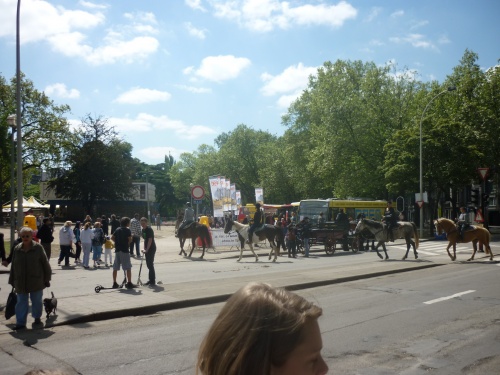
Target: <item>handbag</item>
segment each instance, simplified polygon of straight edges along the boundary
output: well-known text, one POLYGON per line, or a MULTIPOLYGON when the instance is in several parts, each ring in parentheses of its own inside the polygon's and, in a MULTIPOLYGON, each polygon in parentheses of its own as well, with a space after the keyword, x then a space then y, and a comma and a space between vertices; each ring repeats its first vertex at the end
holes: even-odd
POLYGON ((15 315, 15 307, 17 303, 17 295, 14 291, 14 286, 8 296, 6 305, 5 310, 5 317, 8 321, 11 317, 15 315))

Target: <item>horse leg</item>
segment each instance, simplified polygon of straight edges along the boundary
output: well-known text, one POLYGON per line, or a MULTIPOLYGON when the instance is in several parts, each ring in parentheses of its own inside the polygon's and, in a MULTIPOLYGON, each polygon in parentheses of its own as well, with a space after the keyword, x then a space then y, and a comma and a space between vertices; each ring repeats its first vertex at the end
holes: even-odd
POLYGON ((279 245, 277 246, 274 241, 275 240, 269 241, 271 248, 271 250, 269 254, 269 261, 274 251, 274 257, 273 262, 276 262, 278 254, 279 249, 279 245))
POLYGON ((406 235, 405 237, 406 244, 407 246, 407 250, 405 254, 402 259, 402 260, 406 260, 407 259, 411 244, 410 243, 411 239, 409 239, 406 235))
MULTIPOLYGON (((377 253, 377 254, 380 259, 383 259, 383 257, 380 253, 378 249, 380 245, 383 242, 379 241, 381 242, 378 242, 375 248, 375 250, 377 253)), ((385 252, 385 249, 384 250, 385 252)))
POLYGON ((388 260, 389 259, 386 249, 385 242, 382 241, 382 246, 385 256, 385 260, 388 260))
POLYGON ((452 243, 450 240, 446 249, 447 252, 451 260, 454 261, 455 259, 451 254, 449 250, 452 245, 452 243))
POLYGON ((474 260, 475 255, 477 251, 477 244, 478 240, 476 239, 472 241, 473 248, 473 252, 471 258, 470 258, 466 261, 470 261, 474 260))
POLYGON ((181 251, 179 252, 179 256, 180 255, 184 254, 185 257, 187 254, 184 250, 183 248, 185 240, 184 238, 179 238, 180 248, 181 246, 181 251))
POLYGON ((485 243, 485 251, 489 251, 490 257, 490 261, 494 260, 493 259, 493 253, 491 248, 488 242, 486 245, 485 243))
POLYGON ((251 243, 250 242, 249 247, 256 259, 255 261, 257 262, 258 260, 258 256, 255 252, 253 248, 253 244, 251 243))
POLYGON ((196 244, 195 245, 196 237, 193 237, 192 240, 192 247, 188 257, 192 257, 191 256, 195 248, 196 244))
POLYGON ((418 259, 418 253, 416 249, 416 245, 414 241, 410 239, 410 243, 413 248, 413 252, 414 252, 415 259, 418 259))

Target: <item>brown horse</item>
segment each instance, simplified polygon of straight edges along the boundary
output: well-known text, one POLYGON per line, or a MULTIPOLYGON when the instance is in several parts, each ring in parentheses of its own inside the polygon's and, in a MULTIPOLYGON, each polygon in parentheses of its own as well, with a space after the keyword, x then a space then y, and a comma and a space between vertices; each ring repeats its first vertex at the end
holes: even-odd
POLYGON ((183 248, 186 239, 190 238, 192 242, 191 250, 188 256, 190 258, 196 245, 195 242, 198 237, 200 237, 203 248, 203 252, 200 258, 203 258, 205 253, 205 249, 212 246, 210 233, 208 229, 205 225, 194 222, 190 224, 186 227, 179 230, 179 227, 183 220, 183 216, 178 216, 175 226, 175 232, 179 240, 180 245, 181 249, 179 255, 187 255, 183 248))
POLYGON ((472 226, 473 229, 464 231, 463 236, 463 240, 461 239, 457 227, 453 221, 445 218, 440 218, 434 221, 434 225, 440 235, 443 231, 447 234, 447 238, 449 242, 446 249, 452 261, 456 261, 456 243, 460 242, 463 243, 467 243, 472 241, 473 247, 473 252, 472 256, 468 261, 474 260, 474 257, 477 251, 477 243, 479 242, 484 245, 486 254, 490 254, 490 260, 493 260, 493 254, 490 245, 490 233, 486 228, 472 226), (453 247, 453 257, 449 250, 452 245, 453 247))

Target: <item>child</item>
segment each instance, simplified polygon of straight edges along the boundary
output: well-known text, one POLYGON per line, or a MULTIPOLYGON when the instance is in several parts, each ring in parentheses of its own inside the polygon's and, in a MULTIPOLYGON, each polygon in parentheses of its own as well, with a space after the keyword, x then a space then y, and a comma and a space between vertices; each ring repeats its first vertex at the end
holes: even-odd
POLYGON ((112 253, 112 251, 111 251, 115 246, 114 247, 114 243, 111 239, 110 236, 106 236, 106 241, 104 246, 105 248, 105 253, 104 255, 105 259, 106 267, 108 267, 113 264, 112 253), (108 255, 109 257, 109 264, 108 261, 108 255))

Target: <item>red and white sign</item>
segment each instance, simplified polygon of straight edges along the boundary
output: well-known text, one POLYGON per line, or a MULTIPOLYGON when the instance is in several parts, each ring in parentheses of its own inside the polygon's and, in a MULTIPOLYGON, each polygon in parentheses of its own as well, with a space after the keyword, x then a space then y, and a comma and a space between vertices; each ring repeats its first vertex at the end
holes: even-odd
POLYGON ((424 204, 424 202, 422 201, 418 201, 416 202, 420 209, 421 209, 424 204))
POLYGON ((484 181, 488 175, 489 173, 489 168, 478 168, 478 171, 480 175, 483 180, 484 181))
POLYGON ((481 209, 478 209, 476 213, 475 220, 476 222, 480 223, 484 222, 484 219, 482 214, 481 209))
POLYGON ((192 187, 191 192, 193 199, 200 200, 204 198, 205 194, 204 188, 201 186, 197 185, 192 187))

